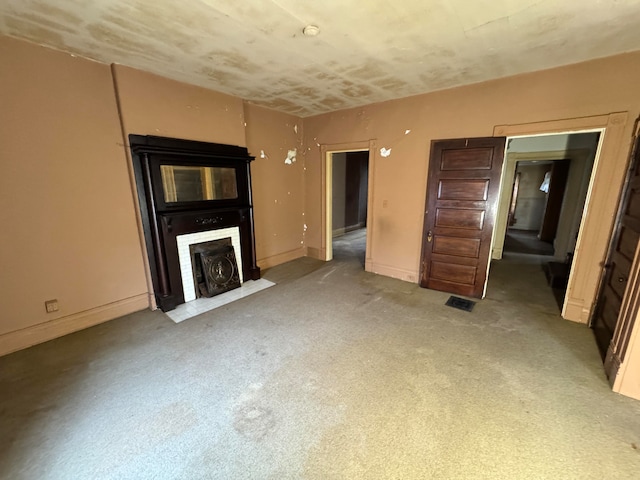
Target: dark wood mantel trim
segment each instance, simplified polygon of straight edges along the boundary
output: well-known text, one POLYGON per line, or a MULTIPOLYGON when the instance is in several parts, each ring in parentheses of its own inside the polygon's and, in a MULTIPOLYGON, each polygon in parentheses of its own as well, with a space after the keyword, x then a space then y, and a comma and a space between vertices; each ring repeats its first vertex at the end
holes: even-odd
POLYGON ((167 311, 184 302, 184 297, 177 250, 177 236, 190 233, 238 226, 240 233, 244 280, 260 279, 260 270, 256 263, 253 211, 251 188, 250 162, 254 159, 244 147, 152 136, 129 135, 137 191, 156 302, 163 311, 167 311), (238 198, 233 200, 188 202, 170 205, 157 195, 162 190, 162 182, 157 173, 159 162, 168 160, 180 164, 196 164, 202 166, 231 166, 235 168, 238 187, 238 198))

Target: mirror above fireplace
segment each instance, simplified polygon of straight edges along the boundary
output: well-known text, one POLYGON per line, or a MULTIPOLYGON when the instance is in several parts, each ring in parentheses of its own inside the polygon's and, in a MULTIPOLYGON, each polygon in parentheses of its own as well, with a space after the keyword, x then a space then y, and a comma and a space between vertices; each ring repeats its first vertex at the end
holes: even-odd
POLYGON ((224 167, 173 165, 161 165, 161 170, 163 193, 165 203, 178 203, 196 201, 234 199, 238 198, 237 181, 234 168, 224 167))
MULTIPOLYGON (((229 240, 239 271, 238 279, 253 280, 260 278, 260 270, 256 264, 250 170, 250 163, 253 159, 244 147, 151 136, 129 135, 138 196, 156 303, 164 311, 172 310, 177 305, 194 298, 193 270, 184 262, 191 262, 192 255, 178 253, 198 243, 220 239, 229 240)), ((209 288, 214 294, 227 288, 223 287, 209 288)))

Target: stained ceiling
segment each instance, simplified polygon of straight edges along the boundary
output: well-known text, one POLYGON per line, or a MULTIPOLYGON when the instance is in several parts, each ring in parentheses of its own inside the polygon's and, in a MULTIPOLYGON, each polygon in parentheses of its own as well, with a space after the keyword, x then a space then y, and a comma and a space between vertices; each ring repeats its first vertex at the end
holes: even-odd
POLYGON ((19 38, 106 63, 118 63, 240 97, 260 105, 302 116, 317 114, 537 70, 640 49, 640 0, 221 0, 1 0, 0 5, 0 33, 19 38), (319 26, 320 34, 312 38, 301 34, 304 27, 310 24, 319 26))

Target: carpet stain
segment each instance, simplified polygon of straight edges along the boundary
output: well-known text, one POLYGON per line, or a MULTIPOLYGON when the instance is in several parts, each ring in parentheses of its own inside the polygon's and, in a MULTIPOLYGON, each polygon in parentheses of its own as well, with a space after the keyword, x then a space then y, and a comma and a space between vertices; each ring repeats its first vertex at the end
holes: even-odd
POLYGON ((236 407, 234 411, 234 418, 233 425, 235 430, 243 436, 252 440, 258 441, 264 438, 268 433, 274 429, 275 425, 275 421, 272 410, 258 405, 254 403, 248 403, 236 407))

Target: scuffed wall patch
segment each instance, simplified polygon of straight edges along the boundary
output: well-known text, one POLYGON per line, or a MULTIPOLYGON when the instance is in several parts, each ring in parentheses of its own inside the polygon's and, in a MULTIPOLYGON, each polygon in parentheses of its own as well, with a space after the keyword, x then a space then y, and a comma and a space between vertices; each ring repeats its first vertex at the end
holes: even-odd
POLYGON ((390 156, 391 152, 391 148, 388 149, 383 147, 380 150, 380 155, 385 158, 390 156))

